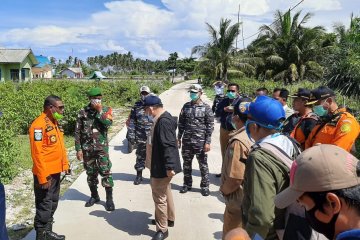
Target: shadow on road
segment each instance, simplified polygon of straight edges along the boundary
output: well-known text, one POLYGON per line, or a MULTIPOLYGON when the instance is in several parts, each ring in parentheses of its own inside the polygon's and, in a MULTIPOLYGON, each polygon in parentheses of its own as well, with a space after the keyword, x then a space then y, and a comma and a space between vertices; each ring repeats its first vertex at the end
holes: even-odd
POLYGON ((61 199, 62 200, 77 200, 86 202, 89 198, 89 196, 83 193, 78 191, 77 189, 69 188, 65 193, 61 199))
POLYGON ((128 233, 130 235, 135 236, 144 235, 151 236, 155 234, 155 232, 149 229, 149 225, 151 221, 150 218, 151 214, 145 212, 135 211, 132 212, 126 209, 117 209, 113 212, 109 212, 97 210, 90 213, 91 216, 95 216, 100 218, 104 218, 106 222, 115 228, 128 233))
MULTIPOLYGON (((127 181, 133 182, 136 176, 135 171, 134 169, 134 174, 122 173, 112 173, 113 178, 114 180, 127 181)), ((150 183, 150 179, 143 177, 143 180, 141 184, 148 184, 150 183)))
POLYGON ((122 142, 122 145, 109 145, 110 149, 112 148, 112 149, 116 151, 120 151, 124 154, 129 154, 128 149, 128 142, 125 138, 122 142))

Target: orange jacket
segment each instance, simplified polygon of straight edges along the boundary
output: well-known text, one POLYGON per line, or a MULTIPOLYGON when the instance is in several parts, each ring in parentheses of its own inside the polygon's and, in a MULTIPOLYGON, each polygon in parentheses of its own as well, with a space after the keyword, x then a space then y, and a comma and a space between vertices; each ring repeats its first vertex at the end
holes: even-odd
POLYGON ((313 129, 305 143, 305 149, 309 148, 313 146, 318 143, 325 144, 332 144, 340 147, 350 152, 353 145, 359 134, 360 130, 359 124, 353 116, 344 109, 338 109, 334 114, 332 119, 325 124, 318 125, 313 129), (320 129, 318 128, 323 127, 320 129))
POLYGON ((306 140, 310 134, 312 130, 316 125, 319 121, 318 117, 315 113, 311 112, 307 114, 303 116, 302 116, 295 126, 293 130, 290 134, 290 136, 296 140, 301 145, 301 149, 304 149, 306 140))
POLYGON ((69 162, 67 156, 66 149, 64 145, 63 130, 59 128, 58 124, 56 122, 55 124, 47 117, 45 113, 42 113, 39 117, 34 120, 29 129, 29 134, 31 149, 31 153, 33 162, 33 166, 32 170, 34 175, 36 175, 40 184, 45 184, 48 180, 47 178, 52 174, 59 173, 68 170, 69 166, 69 162))

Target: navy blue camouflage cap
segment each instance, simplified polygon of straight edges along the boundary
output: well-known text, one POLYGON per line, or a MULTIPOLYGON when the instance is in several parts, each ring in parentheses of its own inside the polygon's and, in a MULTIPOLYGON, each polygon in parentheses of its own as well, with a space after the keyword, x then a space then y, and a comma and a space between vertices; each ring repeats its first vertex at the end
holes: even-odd
POLYGON ((314 104, 319 101, 322 100, 327 99, 327 98, 335 96, 335 92, 329 88, 325 86, 321 86, 311 91, 310 101, 305 105, 310 105, 314 104))
POLYGON ((151 96, 148 96, 144 99, 143 106, 147 107, 149 106, 153 106, 162 105, 161 99, 157 96, 153 95, 149 95, 151 96))

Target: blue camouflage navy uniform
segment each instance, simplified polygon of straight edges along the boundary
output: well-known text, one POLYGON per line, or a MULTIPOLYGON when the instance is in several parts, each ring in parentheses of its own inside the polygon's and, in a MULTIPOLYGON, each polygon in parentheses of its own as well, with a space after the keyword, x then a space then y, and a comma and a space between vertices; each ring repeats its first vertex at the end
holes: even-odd
POLYGON ((209 188, 209 172, 207 160, 207 155, 204 151, 204 144, 211 144, 211 135, 214 129, 214 116, 210 106, 202 101, 195 103, 192 101, 185 103, 179 115, 179 128, 178 139, 182 141, 182 151, 184 179, 184 186, 191 188, 192 186, 192 160, 195 154, 198 161, 201 174, 201 182, 200 187, 203 189, 209 188))
POLYGON ((141 171, 145 168, 146 150, 146 141, 149 134, 153 122, 152 121, 151 117, 146 115, 143 105, 143 101, 139 99, 135 104, 131 110, 130 116, 130 120, 128 130, 128 136, 129 140, 132 144, 137 146, 136 151, 136 163, 134 167, 136 171, 141 171))

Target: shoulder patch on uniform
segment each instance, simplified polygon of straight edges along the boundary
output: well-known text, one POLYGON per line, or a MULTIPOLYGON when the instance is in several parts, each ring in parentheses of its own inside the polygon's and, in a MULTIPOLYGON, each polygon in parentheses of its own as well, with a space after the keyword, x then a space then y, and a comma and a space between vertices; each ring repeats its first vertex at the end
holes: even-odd
POLYGON ((51 135, 49 138, 50 142, 52 143, 56 143, 57 140, 56 135, 51 135))
POLYGON ((46 128, 46 132, 48 132, 54 129, 52 126, 48 125, 46 128))
POLYGON ((35 128, 34 131, 34 141, 42 141, 42 135, 43 137, 42 129, 40 128, 35 128))
POLYGON ((351 124, 347 123, 346 123, 342 125, 340 129, 342 133, 349 133, 351 130, 351 124))

